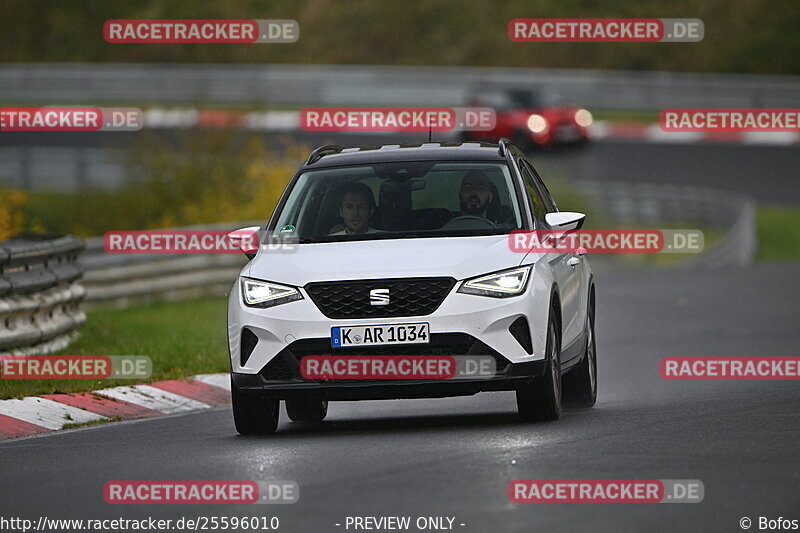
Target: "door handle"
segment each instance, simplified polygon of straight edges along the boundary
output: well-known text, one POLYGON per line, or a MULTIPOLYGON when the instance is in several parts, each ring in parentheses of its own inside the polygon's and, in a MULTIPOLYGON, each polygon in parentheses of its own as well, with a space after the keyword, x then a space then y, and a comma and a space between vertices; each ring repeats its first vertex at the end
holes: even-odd
POLYGON ((573 267, 573 269, 578 265, 581 263, 581 259, 577 257, 571 257, 567 262, 568 265, 573 267))

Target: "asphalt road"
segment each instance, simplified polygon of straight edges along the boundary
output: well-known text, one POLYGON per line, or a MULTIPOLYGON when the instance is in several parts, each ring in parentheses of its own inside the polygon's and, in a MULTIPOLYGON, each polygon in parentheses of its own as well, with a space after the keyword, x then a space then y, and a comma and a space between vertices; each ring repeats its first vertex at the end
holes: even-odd
POLYGON ((601 274, 598 278, 598 335, 600 394, 597 406, 590 410, 567 410, 558 422, 528 425, 517 420, 513 393, 487 393, 456 399, 332 403, 328 421, 318 430, 283 421, 274 437, 250 438, 236 436, 229 409, 86 428, 0 444, 0 517, 115 518, 275 515, 281 517, 281 531, 343 532, 346 515, 454 516, 456 532, 516 531, 740 531, 739 518, 761 516, 800 519, 800 468, 797 445, 800 440, 800 386, 796 381, 678 382, 659 379, 658 361, 666 355, 775 356, 798 355, 800 298, 797 282, 800 265, 786 264, 703 271, 637 271, 601 274), (300 502, 282 506, 125 506, 104 504, 102 489, 105 481, 119 479, 279 479, 299 482, 300 502), (509 481, 521 478, 611 478, 700 479, 705 484, 705 500, 698 504, 511 504, 506 494, 509 481))
MULTIPOLYGON (((800 146, 711 143, 686 144, 676 143, 653 143, 631 140, 604 139, 578 147, 572 146, 536 151, 530 155, 534 163, 545 178, 554 174, 579 179, 662 183, 719 189, 744 194, 764 203, 786 205, 800 205, 800 187, 796 186, 800 161, 800 146)), ((52 149, 52 157, 56 160, 64 154, 63 148, 78 148, 97 151, 101 147, 126 147, 136 142, 139 133, 108 132, 104 133, 13 133, 0 136, 0 148, 31 147, 52 149)), ((297 132, 293 134, 265 134, 268 145, 279 148, 287 141, 304 143, 311 147, 333 143, 349 146, 390 144, 397 142, 424 142, 428 136, 417 134, 380 135, 297 132)), ((51 178, 37 177, 37 185, 61 187, 65 178, 63 168, 57 166, 51 178)), ((71 169, 76 163, 69 159, 63 163, 71 169)), ((48 159, 47 153, 37 152, 41 158, 48 159)), ((443 136, 434 140, 448 141, 449 137, 443 136)), ((172 133, 161 131, 168 139, 172 133)))
MULTIPOLYGON (((800 166, 800 145, 764 145, 706 142, 702 143, 656 143, 636 140, 602 139, 578 146, 570 145, 534 150, 529 154, 532 161, 544 178, 555 175, 576 179, 627 182, 642 182, 712 188, 747 195, 759 202, 782 205, 800 205, 800 188, 797 183, 800 166)), ((398 142, 425 142, 425 136, 387 136, 316 134, 301 132, 293 137, 312 146, 335 143, 345 146, 362 144, 371 145, 398 142)))

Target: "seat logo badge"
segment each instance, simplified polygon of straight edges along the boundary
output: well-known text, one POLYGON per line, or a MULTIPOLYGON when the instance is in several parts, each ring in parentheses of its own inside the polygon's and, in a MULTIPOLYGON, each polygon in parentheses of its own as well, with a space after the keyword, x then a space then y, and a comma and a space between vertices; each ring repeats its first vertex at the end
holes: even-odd
POLYGON ((369 294, 370 294, 370 305, 375 306, 384 306, 390 304, 390 298, 389 289, 372 289, 369 294))

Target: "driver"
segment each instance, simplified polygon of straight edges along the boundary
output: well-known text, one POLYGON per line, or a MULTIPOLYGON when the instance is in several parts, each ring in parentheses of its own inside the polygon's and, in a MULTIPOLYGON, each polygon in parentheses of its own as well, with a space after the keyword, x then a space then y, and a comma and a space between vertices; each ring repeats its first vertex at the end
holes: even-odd
POLYGON ((493 198, 490 179, 485 173, 479 170, 471 170, 464 175, 462 179, 460 191, 460 201, 461 209, 458 216, 478 216, 486 218, 487 209, 493 198))
POLYGON ((375 233, 378 231, 369 226, 369 221, 375 213, 375 201, 372 191, 366 184, 360 183, 351 183, 342 188, 339 214, 343 221, 345 226, 343 230, 331 233, 330 235, 347 235, 371 233, 375 233))

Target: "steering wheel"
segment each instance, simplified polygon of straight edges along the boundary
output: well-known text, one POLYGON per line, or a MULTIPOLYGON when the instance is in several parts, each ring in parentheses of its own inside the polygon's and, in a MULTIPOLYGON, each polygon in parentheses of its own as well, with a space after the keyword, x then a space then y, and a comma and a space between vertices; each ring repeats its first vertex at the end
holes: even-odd
POLYGON ((450 220, 443 225, 441 229, 473 229, 496 228, 496 224, 489 220, 481 216, 475 215, 460 215, 450 220))

